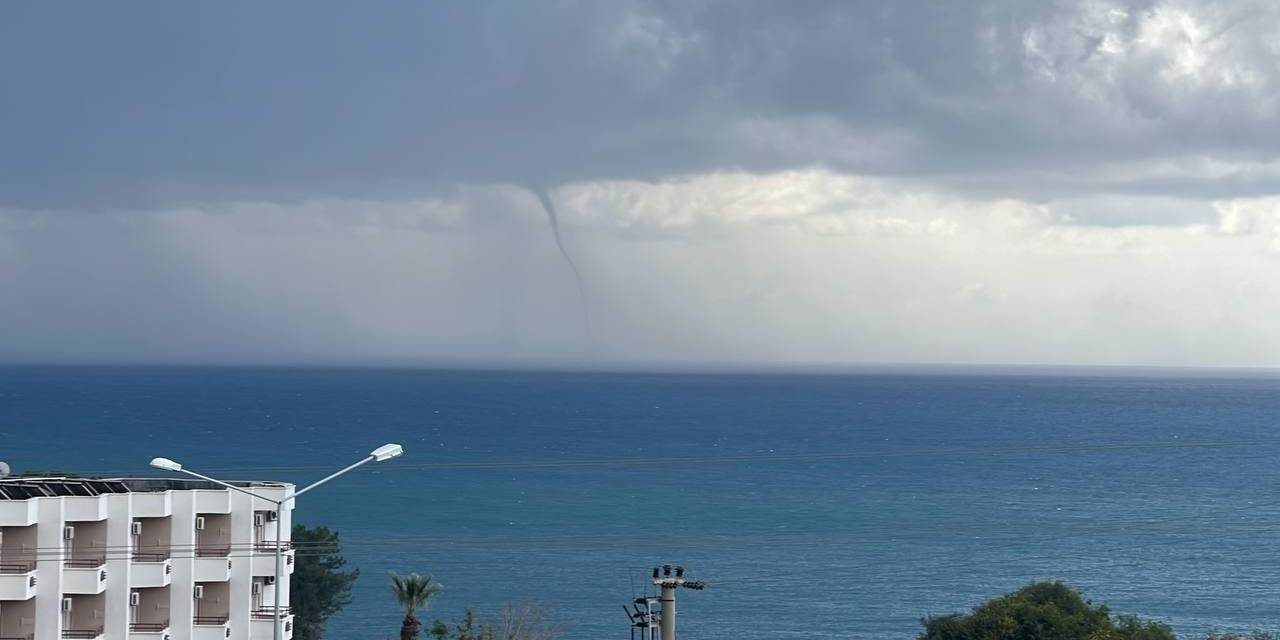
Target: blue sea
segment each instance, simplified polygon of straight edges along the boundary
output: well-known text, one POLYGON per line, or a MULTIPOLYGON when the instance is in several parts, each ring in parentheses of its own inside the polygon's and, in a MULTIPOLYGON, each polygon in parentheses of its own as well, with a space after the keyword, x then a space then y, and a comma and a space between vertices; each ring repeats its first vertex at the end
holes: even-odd
POLYGON ((1181 634, 1275 628, 1280 602, 1280 432, 1280 378, 1252 373, 1102 370, 870 370, 853 373, 774 374, 606 373, 321 369, 15 367, 0 369, 0 457, 19 469, 57 469, 88 474, 151 475, 146 461, 161 454, 222 477, 308 483, 390 441, 405 445, 404 458, 363 468, 299 499, 296 519, 340 530, 349 564, 361 571, 352 603, 330 622, 328 638, 394 638, 401 617, 389 593, 388 571, 430 573, 446 586, 425 617, 457 618, 467 606, 487 615, 507 603, 537 603, 553 611, 574 639, 628 638, 623 606, 644 589, 650 566, 679 563, 709 588, 679 593, 679 627, 682 638, 914 638, 925 615, 961 611, 1035 579, 1063 579, 1113 609, 1166 621, 1181 634))

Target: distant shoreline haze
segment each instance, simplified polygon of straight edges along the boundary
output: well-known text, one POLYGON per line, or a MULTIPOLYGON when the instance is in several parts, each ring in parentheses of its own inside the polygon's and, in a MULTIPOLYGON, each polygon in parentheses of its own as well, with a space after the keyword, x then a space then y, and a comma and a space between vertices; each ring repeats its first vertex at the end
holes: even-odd
POLYGON ((851 365, 718 363, 695 364, 677 363, 608 363, 588 364, 573 362, 538 361, 526 362, 457 361, 399 362, 373 361, 291 362, 212 362, 184 361, 96 362, 20 361, 0 362, 0 369, 78 369, 273 370, 391 371, 599 374, 627 374, 805 376, 944 375, 1136 377, 1280 377, 1280 367, 1187 365, 1145 365, 912 363, 876 363, 851 365))

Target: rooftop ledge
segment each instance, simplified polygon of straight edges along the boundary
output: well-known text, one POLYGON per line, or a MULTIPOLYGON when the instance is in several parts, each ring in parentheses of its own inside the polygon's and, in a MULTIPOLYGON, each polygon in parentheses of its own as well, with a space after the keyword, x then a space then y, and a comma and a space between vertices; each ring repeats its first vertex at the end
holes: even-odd
MULTIPOLYGON (((170 478, 113 478, 107 479, 64 477, 13 477, 0 479, 0 500, 23 500, 42 497, 91 497, 110 494, 133 493, 153 493, 177 490, 227 490, 223 486, 207 481, 170 478)), ((265 481, 229 481, 231 485, 247 488, 282 488, 290 486, 286 483, 265 481)))

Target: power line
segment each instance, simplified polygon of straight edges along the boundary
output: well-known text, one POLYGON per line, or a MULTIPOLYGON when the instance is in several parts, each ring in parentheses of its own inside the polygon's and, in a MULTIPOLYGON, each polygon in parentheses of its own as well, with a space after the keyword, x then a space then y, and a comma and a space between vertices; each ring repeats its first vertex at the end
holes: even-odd
MULTIPOLYGON (((22 564, 27 561, 37 562, 96 561, 100 559, 105 561, 116 560, 132 560, 138 555, 148 555, 147 552, 129 552, 117 551, 91 557, 79 557, 74 553, 64 553, 58 554, 47 551, 33 554, 24 552, 9 554, 15 556, 13 564, 22 564)), ((269 560, 274 557, 270 554, 234 552, 222 555, 208 555, 186 552, 188 553, 171 553, 165 558, 158 560, 147 560, 138 562, 162 562, 175 559, 205 559, 214 560, 232 558, 249 558, 256 557, 269 560)), ((316 550, 293 554, 295 558, 306 557, 321 557, 339 550, 316 550)))

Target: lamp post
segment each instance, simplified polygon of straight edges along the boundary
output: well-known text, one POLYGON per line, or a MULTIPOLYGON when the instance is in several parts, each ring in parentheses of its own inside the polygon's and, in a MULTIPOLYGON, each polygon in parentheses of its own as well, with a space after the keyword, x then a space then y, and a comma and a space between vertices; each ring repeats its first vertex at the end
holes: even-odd
POLYGON ((158 457, 151 460, 150 465, 160 469, 182 473, 249 495, 257 499, 275 504, 277 509, 276 523, 274 596, 273 629, 273 640, 283 640, 282 617, 280 602, 280 581, 282 570, 282 512, 285 504, 300 495, 369 462, 383 461, 403 455, 403 447, 398 444, 386 444, 372 451, 365 458, 297 491, 293 494, 280 500, 271 499, 244 488, 185 469, 181 464, 167 458, 158 457))

